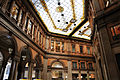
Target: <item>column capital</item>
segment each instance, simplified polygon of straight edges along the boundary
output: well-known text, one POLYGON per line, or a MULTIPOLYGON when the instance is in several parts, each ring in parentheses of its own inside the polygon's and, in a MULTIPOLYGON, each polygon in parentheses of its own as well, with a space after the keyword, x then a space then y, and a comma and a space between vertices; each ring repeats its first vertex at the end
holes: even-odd
POLYGON ((12 57, 12 60, 14 60, 18 62, 20 62, 20 56, 18 55, 16 55, 12 57))

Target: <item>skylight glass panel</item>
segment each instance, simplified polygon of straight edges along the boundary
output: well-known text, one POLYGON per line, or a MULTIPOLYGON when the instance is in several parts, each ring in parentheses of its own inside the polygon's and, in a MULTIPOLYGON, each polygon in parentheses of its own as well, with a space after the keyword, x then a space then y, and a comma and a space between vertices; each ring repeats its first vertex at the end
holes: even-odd
MULTIPOLYGON (((84 20, 85 20, 84 15, 84 0, 30 0, 34 6, 39 15, 41 19, 45 25, 47 27, 48 31, 59 34, 68 35, 84 20)), ((79 31, 76 32, 73 36, 79 37, 82 38, 87 38, 87 39, 89 38, 85 36, 91 34, 91 32, 89 28, 87 32, 86 30, 84 33, 84 35, 80 35, 79 31)), ((87 23, 79 29, 82 33, 85 30, 87 29, 83 27, 89 24, 87 24, 87 23)))

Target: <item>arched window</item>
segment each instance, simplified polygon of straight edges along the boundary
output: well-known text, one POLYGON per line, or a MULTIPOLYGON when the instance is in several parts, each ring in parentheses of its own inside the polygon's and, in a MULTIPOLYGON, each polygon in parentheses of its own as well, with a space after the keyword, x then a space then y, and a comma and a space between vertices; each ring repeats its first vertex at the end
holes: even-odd
POLYGON ((54 62, 52 65, 52 67, 59 68, 63 68, 63 65, 59 62, 54 62))

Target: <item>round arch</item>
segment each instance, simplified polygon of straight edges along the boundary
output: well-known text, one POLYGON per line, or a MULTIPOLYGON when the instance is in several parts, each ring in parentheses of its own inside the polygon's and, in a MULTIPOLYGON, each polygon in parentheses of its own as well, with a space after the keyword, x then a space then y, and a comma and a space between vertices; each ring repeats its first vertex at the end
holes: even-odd
POLYGON ((65 67, 64 62, 57 60, 53 60, 55 61, 52 61, 50 66, 51 68, 53 64, 56 63, 60 63, 61 65, 61 67, 62 65, 64 69, 65 67))
MULTIPOLYGON (((0 31, 0 41, 2 41, 1 43, 3 42, 4 43, 4 42, 7 43, 7 45, 11 45, 11 46, 9 46, 7 48, 10 47, 11 48, 12 45, 14 46, 12 48, 14 48, 14 50, 13 50, 13 54, 17 55, 18 52, 18 45, 17 45, 17 42, 14 36, 12 35, 13 34, 5 31, 0 31), (8 40, 8 43, 7 43, 8 40), (6 42, 5 41, 6 41, 6 42)), ((5 46, 1 44, 1 46, 5 46)), ((5 47, 6 47, 6 46, 5 47)), ((2 51, 1 51, 2 52, 2 51)), ((4 55, 3 56, 4 56, 4 55)))

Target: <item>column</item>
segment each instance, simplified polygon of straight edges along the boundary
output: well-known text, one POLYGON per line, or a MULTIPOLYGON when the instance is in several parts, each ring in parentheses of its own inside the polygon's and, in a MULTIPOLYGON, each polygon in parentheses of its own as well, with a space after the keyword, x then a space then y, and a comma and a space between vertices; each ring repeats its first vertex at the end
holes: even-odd
POLYGON ((16 80, 17 73, 19 60, 19 57, 15 56, 12 61, 11 69, 10 72, 8 80, 16 80))
POLYGON ((68 61, 68 80, 72 80, 72 70, 71 61, 68 61))
POLYGON ((66 74, 64 70, 63 72, 63 77, 64 79, 62 80, 65 80, 66 76, 66 74))
MULTIPOLYGON (((108 80, 106 79, 111 80, 119 80, 119 76, 116 65, 115 57, 113 53, 112 52, 111 45, 108 34, 107 28, 106 27, 101 29, 100 28, 98 35, 100 43, 101 51, 102 49, 101 56, 101 64, 104 60, 105 67, 103 70, 103 74, 104 73, 108 74, 103 76, 106 78, 104 79, 108 80), (105 68, 106 71, 106 73, 104 70, 105 68), (111 65, 112 63, 112 67, 111 65)), ((104 65, 101 66, 104 67, 104 65)), ((106 26, 105 24, 104 26, 106 26)))
POLYGON ((2 11, 5 13, 7 5, 9 1, 10 0, 2 0, 0 4, 1 4, 2 11))
POLYGON ((13 1, 10 8, 10 18, 11 16, 12 10, 15 3, 15 1, 13 1))
POLYGON ((81 80, 81 72, 79 72, 79 80, 81 80))
POLYGON ((6 66, 6 62, 3 63, 5 64, 3 64, 0 76, 0 80, 4 79, 3 78, 6 66))
POLYGON ((44 58, 43 61, 43 80, 47 80, 47 63, 48 59, 44 58))
POLYGON ((89 71, 87 71, 87 80, 89 80, 89 71))
POLYGON ((21 17, 22 11, 22 10, 21 8, 18 16, 18 20, 17 25, 18 27, 21 22, 22 16, 21 17))
POLYGON ((54 40, 54 52, 56 52, 56 40, 54 40))
POLYGON ((25 31, 26 21, 28 14, 28 12, 26 12, 24 18, 23 23, 22 21, 23 25, 23 31, 25 31))
POLYGON ((39 79, 39 69, 36 69, 35 72, 35 78, 38 79, 39 79))
POLYGON ((28 72, 28 79, 31 80, 32 80, 32 75, 33 67, 33 63, 32 61, 29 65, 28 72))
POLYGON ((39 70, 39 74, 38 78, 41 79, 41 74, 42 74, 41 70, 39 70))
POLYGON ((51 71, 48 71, 47 74, 47 80, 52 80, 52 78, 51 71))

